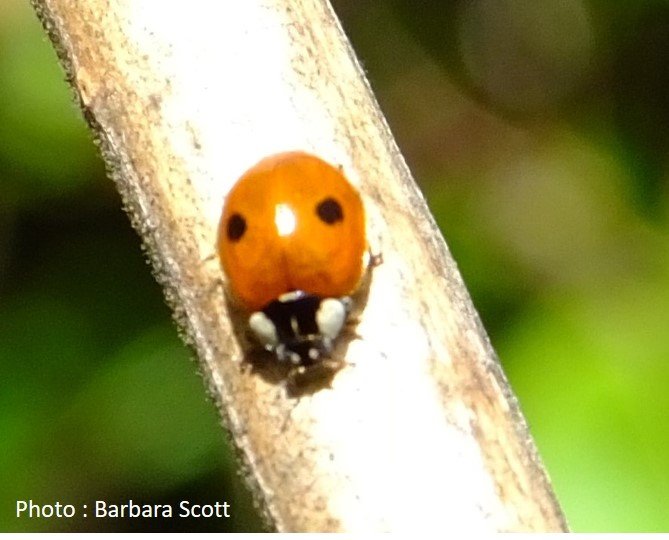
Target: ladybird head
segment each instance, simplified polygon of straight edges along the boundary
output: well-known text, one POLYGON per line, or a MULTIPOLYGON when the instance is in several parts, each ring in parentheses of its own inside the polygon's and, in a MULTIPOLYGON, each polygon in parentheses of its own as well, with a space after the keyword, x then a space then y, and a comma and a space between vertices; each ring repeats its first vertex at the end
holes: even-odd
POLYGON ((306 366, 317 363, 330 355, 333 343, 342 330, 349 312, 350 298, 321 298, 299 291, 283 295, 269 304, 261 311, 253 313, 249 319, 249 325, 258 341, 268 350, 275 353, 279 361, 286 362, 298 366, 306 366))

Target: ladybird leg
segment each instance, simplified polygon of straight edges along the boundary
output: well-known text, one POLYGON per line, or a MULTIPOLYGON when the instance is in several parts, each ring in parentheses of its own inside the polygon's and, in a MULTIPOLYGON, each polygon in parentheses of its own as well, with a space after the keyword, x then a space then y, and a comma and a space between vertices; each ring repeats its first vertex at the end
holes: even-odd
POLYGON ((205 264, 210 262, 219 256, 215 253, 211 253, 211 254, 202 259, 201 258, 201 263, 205 264))
POLYGON ((383 256, 382 252, 373 253, 371 249, 368 252, 368 265, 367 265, 369 269, 375 268, 383 263, 383 256))
POLYGON ((363 337, 361 334, 356 331, 356 327, 359 322, 359 318, 355 318, 348 321, 347 322, 347 332, 352 338, 357 339, 362 339, 363 337))
POLYGON ((348 364, 340 359, 336 359, 326 358, 319 362, 308 366, 302 365, 293 368, 288 374, 285 385, 286 392, 288 397, 299 399, 303 396, 325 388, 331 389, 335 374, 348 364))

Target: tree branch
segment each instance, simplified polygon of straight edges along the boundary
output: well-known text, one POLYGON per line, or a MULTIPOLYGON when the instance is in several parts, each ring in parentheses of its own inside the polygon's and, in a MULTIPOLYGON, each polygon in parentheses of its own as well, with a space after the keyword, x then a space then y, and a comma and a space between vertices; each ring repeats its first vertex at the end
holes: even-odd
POLYGON ((281 531, 398 531, 422 528, 433 531, 483 530, 548 531, 567 529, 520 412, 447 248, 394 142, 349 45, 327 1, 291 0, 156 2, 148 0, 32 0, 56 48, 133 222, 141 237, 187 342, 195 349, 212 394, 241 457, 247 477, 272 526, 281 531), (245 368, 250 352, 238 334, 242 323, 214 285, 221 276, 214 254, 217 225, 225 193, 244 170, 268 154, 293 149, 306 150, 343 167, 348 177, 359 186, 368 208, 371 234, 385 260, 375 271, 367 305, 345 352, 347 366, 334 377, 332 387, 292 398, 278 382, 245 368))

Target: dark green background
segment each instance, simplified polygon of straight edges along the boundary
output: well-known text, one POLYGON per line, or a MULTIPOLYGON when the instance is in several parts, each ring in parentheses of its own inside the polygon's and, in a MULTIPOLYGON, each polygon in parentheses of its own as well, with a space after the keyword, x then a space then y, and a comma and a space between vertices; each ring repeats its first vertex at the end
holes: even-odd
MULTIPOLYGON (((569 522, 575 531, 669 531, 668 395, 669 377, 669 205, 669 1, 477 0, 444 2, 340 0, 334 3, 401 147, 449 243, 522 406, 569 522)), ((0 19, 0 530, 155 530, 161 528, 255 531, 261 527, 236 476, 234 463, 193 361, 180 341, 142 252, 66 86, 55 57, 26 1, 3 0, 0 19), (139 502, 229 501, 233 508, 231 520, 121 522, 14 519, 16 499, 55 502, 125 501, 129 496, 139 502)))

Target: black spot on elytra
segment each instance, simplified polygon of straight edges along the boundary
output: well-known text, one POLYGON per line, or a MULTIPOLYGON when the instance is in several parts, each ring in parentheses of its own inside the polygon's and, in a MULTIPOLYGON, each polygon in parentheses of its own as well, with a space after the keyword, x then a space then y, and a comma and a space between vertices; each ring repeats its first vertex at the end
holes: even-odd
POLYGON ((246 221, 240 214, 236 213, 228 218, 226 234, 228 239, 233 242, 239 241, 245 233, 247 228, 246 221))
POLYGON ((326 224, 331 225, 337 222, 342 221, 344 217, 342 208, 339 202, 333 198, 329 197, 319 203, 316 208, 316 212, 320 219, 326 224))

